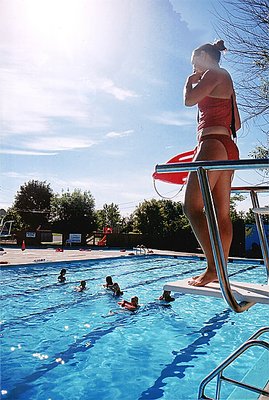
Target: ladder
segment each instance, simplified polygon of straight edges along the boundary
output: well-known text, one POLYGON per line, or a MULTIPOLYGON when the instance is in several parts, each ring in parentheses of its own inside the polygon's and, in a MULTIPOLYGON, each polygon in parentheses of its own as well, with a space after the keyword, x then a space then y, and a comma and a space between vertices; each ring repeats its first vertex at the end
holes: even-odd
POLYGON ((267 390, 261 389, 255 386, 229 378, 224 376, 224 370, 249 349, 255 347, 260 347, 264 348, 269 352, 269 345, 268 341, 264 340, 257 340, 261 335, 269 331, 269 326, 261 328, 255 333, 234 352, 227 358, 216 368, 206 377, 203 380, 200 384, 198 394, 198 400, 219 400, 221 392, 221 386, 222 382, 230 383, 239 387, 260 394, 258 395, 269 396, 269 391, 267 390), (214 399, 205 395, 205 391, 206 387, 216 376, 217 378, 215 395, 214 399))
MULTIPOLYGON (((257 302, 269 303, 269 285, 247 284, 236 282, 237 286, 239 284, 244 291, 240 294, 233 292, 231 284, 228 277, 227 266, 224 256, 215 209, 207 175, 207 170, 242 170, 249 169, 268 168, 268 159, 242 159, 244 160, 220 161, 199 161, 187 163, 159 164, 155 168, 156 173, 166 173, 186 171, 190 172, 193 171, 197 172, 199 182, 203 198, 207 222, 213 254, 217 272, 219 283, 206 285, 203 289, 205 295, 212 296, 217 290, 221 295, 232 310, 239 313, 248 309, 257 302), (254 296, 248 296, 249 290, 256 292, 254 296), (215 292, 210 289, 214 285, 215 292)), ((269 187, 259 187, 255 187, 233 188, 233 191, 242 192, 248 191, 250 193, 255 214, 255 219, 259 235, 264 262, 267 273, 267 279, 269 283, 269 250, 264 227, 261 215, 266 211, 259 206, 257 192, 265 192, 269 191, 269 187)), ((164 285, 164 290, 201 294, 201 288, 189 285, 182 281, 178 281, 164 285)))

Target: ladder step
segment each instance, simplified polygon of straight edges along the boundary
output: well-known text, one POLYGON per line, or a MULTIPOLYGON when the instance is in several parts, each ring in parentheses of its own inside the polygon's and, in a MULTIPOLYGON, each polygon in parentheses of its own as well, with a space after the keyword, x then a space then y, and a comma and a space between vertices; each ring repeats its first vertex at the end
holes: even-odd
MULTIPOLYGON (((269 304, 269 285, 263 284, 258 284, 242 282, 230 281, 231 289, 235 298, 239 302, 244 301, 258 303, 269 304)), ((222 298, 222 293, 218 282, 214 282, 210 283, 203 287, 192 286, 187 283, 191 279, 178 280, 180 281, 169 282, 164 285, 163 289, 167 291, 178 292, 189 294, 222 298)))

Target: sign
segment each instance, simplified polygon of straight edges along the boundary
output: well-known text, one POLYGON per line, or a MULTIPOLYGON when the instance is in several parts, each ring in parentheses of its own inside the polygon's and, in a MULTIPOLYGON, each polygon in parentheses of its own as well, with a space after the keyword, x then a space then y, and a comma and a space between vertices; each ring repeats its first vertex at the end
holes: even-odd
POLYGON ((81 243, 81 236, 83 235, 76 233, 71 233, 70 235, 69 233, 69 237, 68 242, 71 243, 81 243))
POLYGON ((26 232, 26 238, 36 238, 36 232, 26 232))
MULTIPOLYGON (((260 247, 260 242, 256 224, 247 224, 245 227, 245 247, 246 251, 253 250, 253 246, 254 248, 258 246, 260 247)), ((262 224, 264 225, 265 235, 268 236, 269 229, 269 225, 267 224, 262 224)))

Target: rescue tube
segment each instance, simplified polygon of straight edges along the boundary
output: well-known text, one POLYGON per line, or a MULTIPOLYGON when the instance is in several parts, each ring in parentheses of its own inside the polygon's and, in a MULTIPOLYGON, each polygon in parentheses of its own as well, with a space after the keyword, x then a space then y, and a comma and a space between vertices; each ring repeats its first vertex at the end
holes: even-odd
MULTIPOLYGON (((167 183, 177 184, 181 184, 181 185, 186 183, 188 175, 189 172, 181 171, 183 172, 170 172, 166 173, 162 172, 154 172, 152 176, 154 178, 152 179, 160 180, 167 183)), ((166 164, 175 163, 192 162, 195 154, 196 153, 196 149, 189 151, 177 155, 172 158, 166 162, 166 164)))

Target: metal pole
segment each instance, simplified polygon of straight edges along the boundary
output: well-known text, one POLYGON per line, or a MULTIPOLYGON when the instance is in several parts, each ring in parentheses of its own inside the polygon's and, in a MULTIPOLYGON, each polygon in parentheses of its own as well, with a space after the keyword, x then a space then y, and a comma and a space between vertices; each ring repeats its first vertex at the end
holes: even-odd
POLYGON ((216 213, 210 188, 208 179, 207 174, 205 169, 200 166, 197 170, 198 177, 203 199, 205 208, 205 211, 210 238, 212 250, 214 258, 216 269, 222 294, 228 305, 236 312, 242 312, 246 310, 251 307, 254 303, 250 302, 246 302, 239 304, 234 297, 232 293, 229 281, 227 270, 227 263, 224 257, 224 254, 218 226, 216 213))
MULTIPOLYGON (((264 261, 266 267, 267 275, 267 280, 269 284, 269 252, 268 243, 266 239, 266 237, 265 230, 263 222, 262 217, 259 213, 254 213, 255 219, 256 224, 259 237, 264 261)), ((250 192, 253 208, 260 208, 257 193, 253 190, 250 191, 250 192)))

